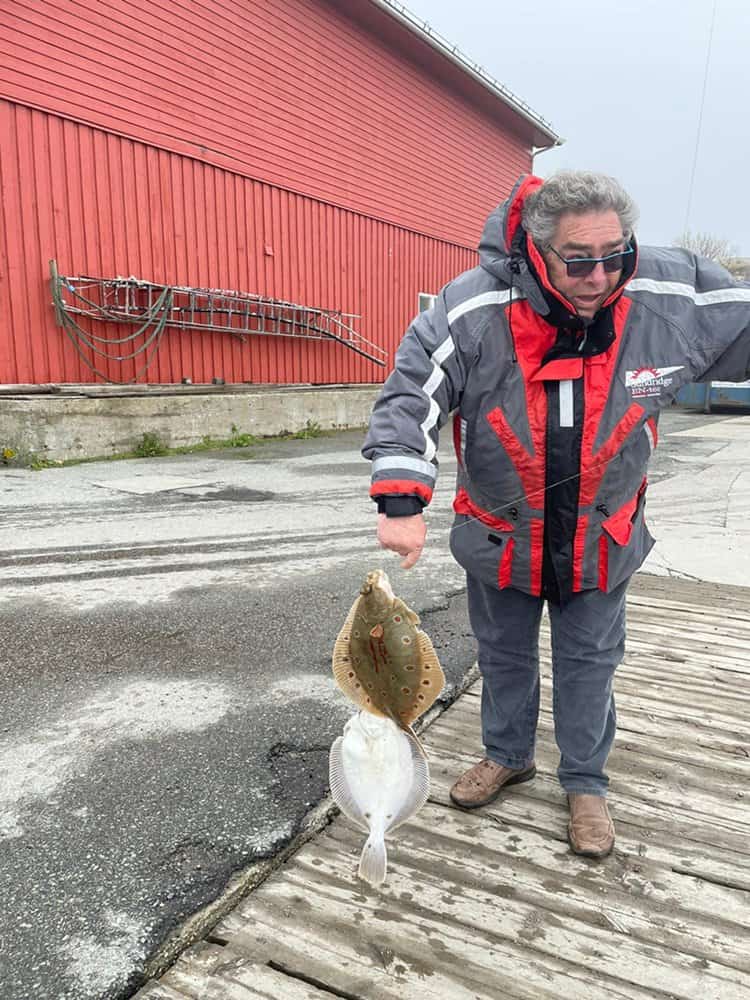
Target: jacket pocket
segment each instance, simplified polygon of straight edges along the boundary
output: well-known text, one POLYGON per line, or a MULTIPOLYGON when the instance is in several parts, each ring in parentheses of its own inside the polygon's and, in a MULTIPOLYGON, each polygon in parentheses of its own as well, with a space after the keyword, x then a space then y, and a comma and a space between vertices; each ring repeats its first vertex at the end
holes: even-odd
POLYGON ((645 496, 648 479, 644 478, 636 494, 617 511, 601 523, 601 527, 618 546, 626 546, 630 541, 636 520, 645 501, 645 496))
POLYGON ((645 501, 647 483, 645 477, 638 492, 617 511, 601 523, 602 531, 599 540, 599 572, 598 585, 600 590, 610 592, 624 580, 631 576, 642 564, 654 544, 653 539, 648 531, 642 514, 645 501))
POLYGON ((450 548, 455 559, 471 574, 487 584, 501 589, 510 585, 512 575, 514 542, 512 534, 514 527, 512 523, 496 516, 476 505, 462 487, 454 499, 453 507, 458 516, 450 535, 450 548))
POLYGON ((488 527, 505 532, 511 532, 515 529, 513 524, 484 510, 473 502, 464 488, 460 488, 453 502, 453 509, 458 514, 463 514, 475 518, 488 527))

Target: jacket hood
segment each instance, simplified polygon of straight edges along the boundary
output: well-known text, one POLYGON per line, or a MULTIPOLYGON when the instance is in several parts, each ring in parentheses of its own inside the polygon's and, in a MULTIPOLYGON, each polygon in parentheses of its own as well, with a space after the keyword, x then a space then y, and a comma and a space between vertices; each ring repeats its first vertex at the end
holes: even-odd
MULTIPOLYGON (((543 184, 543 179, 532 175, 522 175, 516 183, 507 200, 494 209, 486 221, 478 247, 481 267, 504 282, 521 290, 534 311, 556 326, 583 326, 584 322, 564 296, 552 286, 543 257, 522 226, 523 205, 526 198, 543 184)), ((634 236, 630 240, 635 252, 625 266, 621 279, 612 295, 602 306, 602 310, 610 306, 620 296, 625 285, 633 276, 637 267, 638 249, 634 236)))

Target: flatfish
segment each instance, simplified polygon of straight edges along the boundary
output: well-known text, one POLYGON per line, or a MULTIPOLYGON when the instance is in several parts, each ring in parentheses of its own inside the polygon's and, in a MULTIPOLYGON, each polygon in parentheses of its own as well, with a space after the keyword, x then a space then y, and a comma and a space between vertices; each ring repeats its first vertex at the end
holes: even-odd
POLYGON ((333 673, 336 681, 348 698, 365 711, 379 717, 390 719, 404 729, 428 709, 441 693, 445 678, 437 656, 429 638, 419 627, 420 619, 402 600, 395 596, 385 571, 378 569, 368 574, 336 640, 333 655, 333 673))
POLYGON ((337 738, 330 751, 329 773, 332 796, 339 808, 356 824, 369 834, 360 857, 359 876, 374 886, 380 886, 386 877, 387 863, 385 836, 410 818, 424 805, 429 793, 429 766, 423 750, 414 734, 399 727, 390 719, 360 711, 346 723, 343 736, 337 738))

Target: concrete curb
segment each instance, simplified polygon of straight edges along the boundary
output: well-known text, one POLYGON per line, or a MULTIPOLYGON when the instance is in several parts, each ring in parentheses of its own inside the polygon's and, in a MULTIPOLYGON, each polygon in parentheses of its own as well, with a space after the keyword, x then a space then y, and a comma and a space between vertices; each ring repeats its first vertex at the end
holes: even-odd
POLYGON ((146 391, 127 391, 122 388, 86 386, 72 387, 58 393, 0 395, 0 451, 10 448, 25 461, 63 461, 73 459, 105 458, 134 450, 146 433, 156 435, 168 448, 199 444, 206 437, 222 440, 229 438, 233 431, 260 437, 294 433, 314 424, 322 430, 352 429, 366 426, 380 386, 371 384, 330 386, 186 387, 146 387, 146 391))

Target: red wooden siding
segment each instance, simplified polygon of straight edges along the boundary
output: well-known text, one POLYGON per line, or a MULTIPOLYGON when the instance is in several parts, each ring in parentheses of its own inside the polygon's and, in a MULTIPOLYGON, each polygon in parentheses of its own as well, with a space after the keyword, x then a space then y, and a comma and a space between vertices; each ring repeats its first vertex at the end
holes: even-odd
MULTIPOLYGON (((0 383, 98 382, 81 360, 61 329, 55 325, 48 284, 48 259, 56 257, 61 275, 135 276, 161 282, 242 290, 363 315, 355 324, 358 331, 393 354, 404 329, 416 311, 418 291, 434 292, 452 276, 476 262, 472 251, 263 183, 194 159, 0 100, 0 133, 4 149, 13 150, 0 164, 0 383)), ((169 383, 187 376, 200 383, 219 375, 229 382, 357 383, 382 380, 383 370, 340 345, 258 336, 243 344, 225 334, 171 331, 166 334, 154 363, 139 381, 169 383)), ((118 381, 133 377, 138 361, 108 365, 107 374, 118 381)))
MULTIPOLYGON (((68 117, 262 181, 454 243, 473 247, 486 213, 529 165, 533 127, 484 91, 468 99, 469 78, 368 0, 249 0, 105 0, 93 5, 86 0, 15 0, 0 9, 0 97, 68 117)), ((104 192, 108 180, 98 177, 104 192)))

